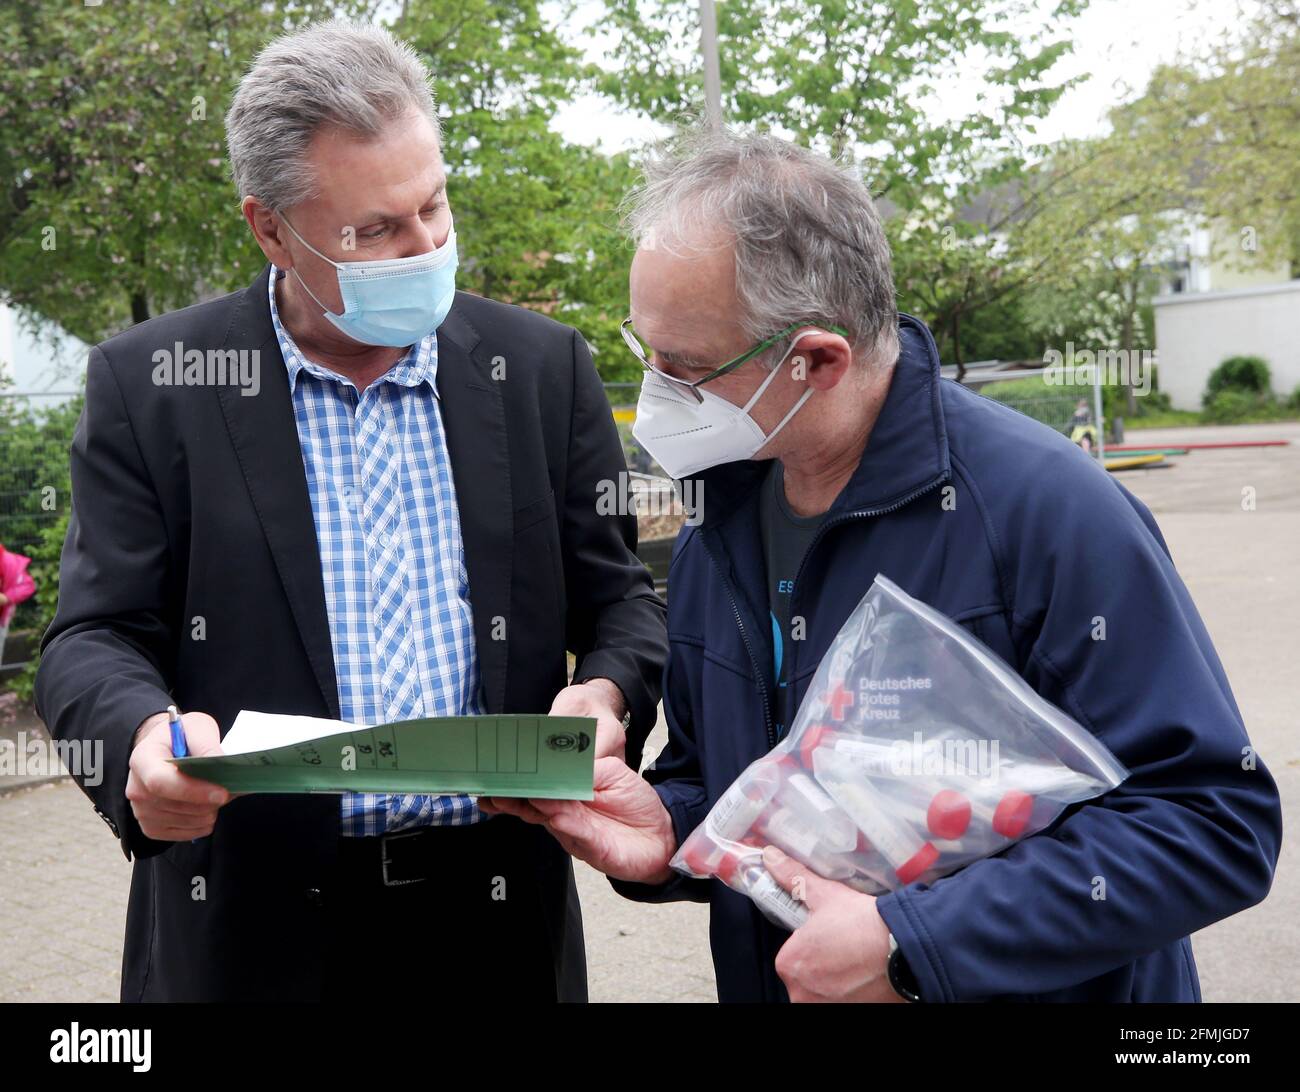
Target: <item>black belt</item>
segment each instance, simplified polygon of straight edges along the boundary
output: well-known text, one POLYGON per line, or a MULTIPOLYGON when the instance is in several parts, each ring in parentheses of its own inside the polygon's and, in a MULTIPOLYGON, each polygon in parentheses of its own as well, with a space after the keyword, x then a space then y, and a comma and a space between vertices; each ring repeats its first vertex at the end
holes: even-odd
POLYGON ((400 887, 422 882, 432 877, 437 869, 446 867, 447 834, 464 834, 472 827, 424 827, 364 837, 340 837, 339 857, 342 863, 362 870, 367 879, 376 874, 383 887, 400 887))
POLYGON ((471 824, 451 825, 425 825, 414 829, 361 837, 339 837, 339 863, 367 886, 404 887, 437 877, 481 873, 487 876, 505 870, 530 884, 535 883, 535 869, 522 867, 535 852, 528 849, 533 840, 518 822, 507 817, 494 817, 471 824))

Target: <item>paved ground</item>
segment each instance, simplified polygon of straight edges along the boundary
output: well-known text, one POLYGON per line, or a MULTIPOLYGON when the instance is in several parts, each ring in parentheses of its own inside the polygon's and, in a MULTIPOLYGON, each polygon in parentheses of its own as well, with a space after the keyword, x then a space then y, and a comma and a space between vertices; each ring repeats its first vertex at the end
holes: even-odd
POLYGON ((1271 894, 1258 906, 1201 931, 1193 939, 1205 1000, 1300 1001, 1300 876, 1294 832, 1300 825, 1300 737, 1296 716, 1300 692, 1300 423, 1132 432, 1126 438, 1130 444, 1290 439, 1290 447, 1197 451, 1176 460, 1174 469, 1124 472, 1119 479, 1153 509, 1180 572, 1191 591, 1218 650, 1255 746, 1280 786, 1287 834, 1271 894), (1243 490, 1253 489, 1254 510, 1243 509, 1243 490))
MULTIPOLYGON (((1126 472, 1121 480, 1153 509, 1220 651, 1254 741, 1282 788, 1288 828, 1300 821, 1300 739, 1293 719, 1300 688, 1296 656, 1300 600, 1300 424, 1130 432, 1129 443, 1287 438, 1292 447, 1198 452, 1178 460, 1174 469, 1126 472), (1243 490, 1253 489, 1254 510, 1242 509, 1243 490)), ((73 784, 63 781, 16 789, 0 798, 0 1001, 115 1000, 129 866, 107 830, 73 784)), ((583 867, 578 877, 587 927, 592 999, 708 1001, 714 997, 705 908, 693 905, 646 907, 617 899, 600 876, 583 867)), ((1300 1000, 1300 877, 1293 843, 1285 848, 1273 892, 1263 904, 1199 933, 1194 941, 1206 1000, 1300 1000)))

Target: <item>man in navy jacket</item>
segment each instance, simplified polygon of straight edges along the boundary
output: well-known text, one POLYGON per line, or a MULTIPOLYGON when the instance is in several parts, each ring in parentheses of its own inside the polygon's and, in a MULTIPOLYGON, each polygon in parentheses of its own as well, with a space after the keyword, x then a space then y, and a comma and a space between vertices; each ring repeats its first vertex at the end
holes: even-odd
POLYGON ((1280 849, 1281 821, 1277 786, 1253 751, 1219 659, 1149 511, 1087 455, 1051 429, 945 379, 926 326, 894 309, 888 249, 865 188, 829 161, 770 137, 745 138, 702 135, 652 166, 633 207, 632 341, 648 368, 636 432, 671 475, 692 477, 700 522, 681 531, 670 571, 670 658, 663 683, 670 742, 644 782, 614 758, 599 761, 594 802, 496 802, 492 805, 546 825, 568 850, 606 872, 630 899, 708 901, 719 998, 724 1000, 1199 1001, 1200 994, 1189 934, 1263 899, 1280 849), (1067 811, 1045 831, 932 884, 914 883, 875 898, 811 875, 774 849, 765 850, 766 867, 787 890, 802 876, 809 921, 792 934, 770 923, 743 894, 669 871, 666 861, 735 778, 783 737, 826 648, 879 572, 956 621, 1105 744, 1131 773, 1119 788, 1067 811), (786 334, 754 356, 748 350, 779 330, 786 334))

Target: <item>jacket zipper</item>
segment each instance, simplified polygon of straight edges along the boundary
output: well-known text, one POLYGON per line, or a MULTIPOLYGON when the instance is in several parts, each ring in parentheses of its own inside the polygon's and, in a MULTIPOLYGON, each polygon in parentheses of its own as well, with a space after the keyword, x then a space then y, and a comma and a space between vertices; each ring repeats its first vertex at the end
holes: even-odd
MULTIPOLYGON (((934 490, 951 478, 951 470, 944 472, 935 479, 892 504, 880 509, 863 509, 841 514, 822 524, 804 555, 796 574, 794 595, 797 596, 801 587, 802 572, 809 558, 822 539, 824 534, 833 527, 853 519, 874 517, 889 514, 910 503, 919 497, 934 490)), ((792 648, 790 678, 793 683, 795 675, 796 650, 792 648)), ((795 602, 792 595, 791 604, 791 617, 797 617, 794 610, 795 602)))
MULTIPOLYGON (((719 561, 705 538, 706 549, 718 573, 729 600, 735 621, 753 668, 763 706, 766 733, 770 750, 777 745, 769 697, 766 685, 766 675, 759 662, 742 620, 731 584, 719 561)), ((821 526, 805 554, 796 573, 795 595, 801 586, 802 572, 809 558, 827 532, 833 527, 853 519, 874 517, 889 514, 936 488, 951 478, 951 471, 946 471, 937 478, 890 505, 876 509, 863 509, 841 514, 821 526)), ((791 679, 794 674, 792 661, 791 679)), ((794 604, 792 599, 792 618, 794 604)))
POLYGON ((766 732, 770 744, 769 749, 775 746, 775 736, 770 704, 765 679, 749 637, 745 629, 731 585, 707 538, 704 538, 705 548, 719 576, 730 603, 735 621, 750 659, 762 701, 766 732))

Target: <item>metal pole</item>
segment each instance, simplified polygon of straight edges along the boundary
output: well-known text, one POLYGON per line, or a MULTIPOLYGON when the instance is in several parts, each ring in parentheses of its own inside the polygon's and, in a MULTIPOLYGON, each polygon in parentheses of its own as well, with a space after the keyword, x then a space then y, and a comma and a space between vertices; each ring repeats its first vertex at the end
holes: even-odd
POLYGON ((707 124, 712 128, 720 128, 722 123, 720 72, 718 49, 716 15, 714 0, 699 0, 701 27, 701 50, 703 61, 707 124))
POLYGON ((1101 364, 1095 361, 1093 368, 1094 415, 1097 428, 1097 457, 1101 466, 1105 466, 1104 458, 1105 452, 1104 425, 1102 414, 1101 364))

